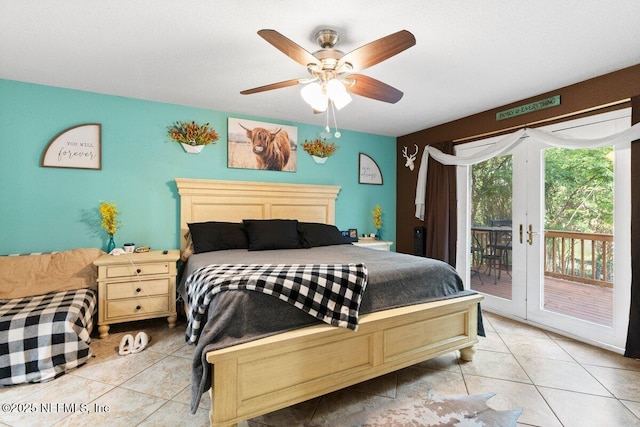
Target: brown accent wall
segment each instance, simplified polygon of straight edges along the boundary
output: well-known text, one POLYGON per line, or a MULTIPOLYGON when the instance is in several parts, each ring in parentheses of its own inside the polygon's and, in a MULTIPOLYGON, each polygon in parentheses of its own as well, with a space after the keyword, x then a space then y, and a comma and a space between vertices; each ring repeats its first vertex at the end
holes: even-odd
POLYGON ((438 142, 452 141, 495 132, 507 133, 524 126, 535 127, 551 122, 535 123, 558 117, 572 115, 568 118, 561 118, 557 121, 572 119, 577 117, 630 106, 629 102, 594 111, 582 111, 624 100, 640 94, 640 64, 624 69, 522 100, 490 110, 397 138, 397 206, 396 251, 406 253, 413 253, 413 228, 424 224, 414 217, 415 209, 414 203, 417 174, 420 164, 420 157, 426 145, 438 142), (561 95, 561 105, 554 107, 496 122, 495 116, 497 112, 556 95, 561 95), (405 145, 411 153, 415 150, 414 144, 418 144, 419 152, 414 171, 404 167, 405 160, 402 156, 402 150, 405 145), (584 112, 576 116, 575 112, 584 112))

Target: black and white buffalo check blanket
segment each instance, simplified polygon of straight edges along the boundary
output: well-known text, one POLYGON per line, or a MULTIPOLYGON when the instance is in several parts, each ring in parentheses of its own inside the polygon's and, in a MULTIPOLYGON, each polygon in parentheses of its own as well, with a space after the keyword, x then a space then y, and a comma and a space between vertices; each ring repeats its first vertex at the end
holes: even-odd
POLYGON ((201 329, 201 322, 206 320, 208 306, 215 295, 226 290, 251 290, 274 296, 331 325, 357 330, 359 309, 368 278, 367 267, 363 264, 343 264, 214 264, 196 270, 185 282, 189 307, 188 321, 186 337, 188 343, 197 343, 201 329))
POLYGON ((97 292, 89 289, 81 289, 0 301, 0 384, 5 385, 44 381, 52 379, 84 363, 91 357, 89 332, 93 324, 93 315, 97 301, 97 292))

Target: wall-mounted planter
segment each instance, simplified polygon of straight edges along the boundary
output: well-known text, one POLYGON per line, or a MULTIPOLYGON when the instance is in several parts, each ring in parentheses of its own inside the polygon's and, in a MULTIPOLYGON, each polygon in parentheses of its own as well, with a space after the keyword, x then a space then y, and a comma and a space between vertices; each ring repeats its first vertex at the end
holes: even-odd
POLYGON ((184 150, 188 153, 199 153, 205 145, 216 142, 219 138, 217 132, 209 126, 209 122, 203 125, 196 124, 195 121, 188 122, 184 121, 177 121, 167 128, 167 136, 173 141, 181 143, 184 150))
POLYGON ((204 147, 204 145, 192 145, 184 143, 181 143, 182 146, 184 150, 188 153, 196 154, 201 152, 204 147))
POLYGON ((322 164, 326 163, 328 157, 320 157, 312 155, 312 157, 315 163, 322 164))
POLYGON ((324 164, 330 156, 334 154, 339 147, 333 142, 328 142, 323 139, 317 138, 313 140, 305 140, 301 145, 305 152, 312 156, 314 162, 320 164, 324 164))

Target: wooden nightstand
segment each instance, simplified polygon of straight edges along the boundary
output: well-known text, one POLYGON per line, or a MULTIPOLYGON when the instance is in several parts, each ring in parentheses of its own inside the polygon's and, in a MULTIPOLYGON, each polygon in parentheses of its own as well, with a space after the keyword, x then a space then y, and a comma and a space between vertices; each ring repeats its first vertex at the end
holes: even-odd
POLYGON ((378 250, 389 251, 393 242, 380 240, 370 239, 366 239, 360 238, 357 242, 353 242, 354 245, 378 250))
POLYGON ((170 250, 166 255, 161 251, 154 251, 143 253, 133 253, 116 256, 104 255, 93 262, 98 268, 98 330, 101 338, 106 338, 109 334, 110 324, 136 320, 148 319, 167 316, 169 328, 174 328, 177 320, 176 305, 176 276, 177 272, 176 263, 180 256, 179 250, 170 250))

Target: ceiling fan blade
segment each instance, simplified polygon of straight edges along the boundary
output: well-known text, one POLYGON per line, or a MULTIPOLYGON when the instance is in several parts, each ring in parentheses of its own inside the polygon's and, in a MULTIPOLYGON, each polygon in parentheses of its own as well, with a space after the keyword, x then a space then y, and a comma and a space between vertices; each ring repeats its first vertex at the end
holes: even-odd
POLYGON ((253 94, 266 91, 283 88, 296 85, 305 80, 303 79, 293 79, 284 81, 263 86, 241 91, 240 93, 244 95, 253 94))
POLYGON ((263 29, 257 32, 261 37, 288 56, 300 64, 306 67, 309 64, 316 64, 320 61, 309 52, 277 31, 269 29, 263 29))
POLYGON ((340 63, 349 63, 357 70, 362 70, 381 62, 411 47, 417 43, 412 33, 406 30, 402 30, 369 43, 346 54, 340 59, 340 63))
POLYGON ((354 94, 389 103, 397 103, 403 96, 403 92, 387 84, 373 78, 364 75, 356 74, 348 75, 348 80, 354 81, 354 85, 345 85, 348 91, 354 94))

